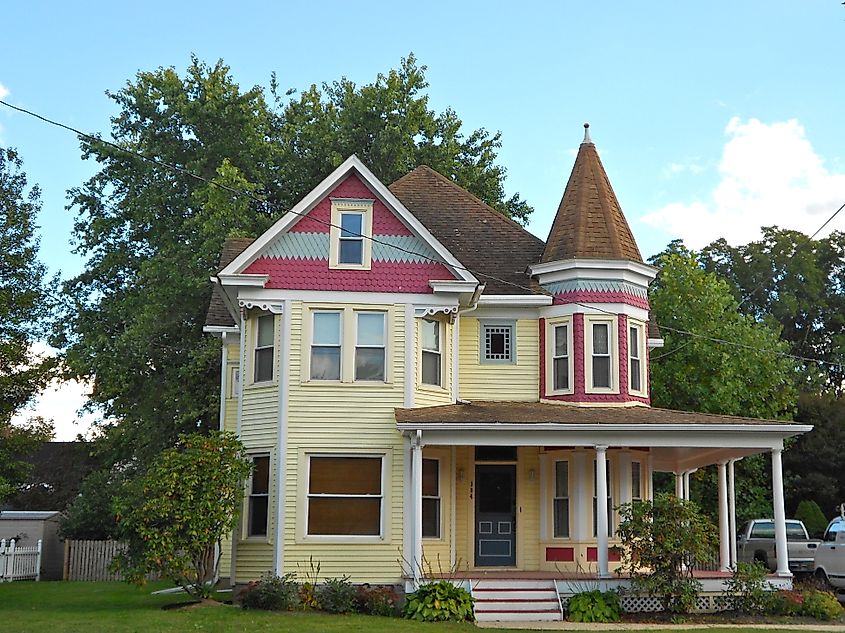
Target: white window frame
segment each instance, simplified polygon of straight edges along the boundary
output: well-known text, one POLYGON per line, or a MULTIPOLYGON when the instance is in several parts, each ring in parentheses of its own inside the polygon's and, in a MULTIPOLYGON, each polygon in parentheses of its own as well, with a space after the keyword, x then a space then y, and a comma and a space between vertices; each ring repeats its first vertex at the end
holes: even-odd
POLYGON ((379 542, 387 540, 385 536, 386 528, 386 507, 389 501, 385 483, 389 466, 387 453, 367 453, 344 452, 337 453, 329 452, 317 452, 315 453, 304 453, 304 476, 302 489, 304 498, 302 524, 302 538, 309 541, 352 542, 370 541, 379 542), (311 494, 309 490, 311 462, 311 458, 368 458, 380 460, 380 494, 376 496, 380 499, 379 533, 374 535, 324 534, 308 534, 308 522, 310 511, 310 498, 372 498, 374 495, 311 494))
POLYGON ((252 351, 251 358, 250 384, 256 385, 269 384, 275 383, 277 379, 277 360, 278 340, 276 315, 272 313, 258 313, 251 321, 254 325, 251 334, 251 347, 252 351), (257 368, 256 358, 258 350, 264 350, 266 349, 272 349, 272 362, 271 364, 272 374, 269 379, 257 380, 256 372, 257 368), (264 318, 271 319, 272 325, 273 342, 271 346, 263 346, 259 347, 258 342, 260 322, 264 318))
POLYGON ((445 382, 446 380, 445 371, 446 342, 444 322, 440 320, 429 318, 421 318, 417 326, 419 338, 418 377, 418 386, 423 389, 446 390, 445 382), (427 383, 423 381, 423 357, 425 353, 434 354, 439 354, 439 370, 440 384, 427 383), (422 327, 424 322, 435 323, 438 329, 438 350, 424 348, 422 327))
POLYGON ((584 323, 585 330, 584 335, 585 344, 584 357, 585 392, 589 394, 619 394, 619 363, 618 340, 618 321, 616 317, 594 316, 585 316, 584 323), (606 324, 608 328, 608 345, 610 372, 610 387, 593 387, 593 326, 597 324, 606 324))
MULTIPOLYGON (((371 270, 372 265, 372 250, 373 200, 339 199, 331 199, 331 208, 330 246, 329 259, 329 269, 371 270), (362 260, 361 264, 353 263, 340 263, 341 221, 343 214, 360 214, 362 218, 362 260)), ((347 239, 359 239, 357 238, 343 238, 347 239)))
POLYGON ((517 332, 517 325, 515 321, 509 320, 481 319, 479 322, 479 364, 517 364, 517 350, 516 346, 517 332), (506 347, 508 352, 506 358, 488 358, 487 343, 488 332, 497 329, 503 330, 507 332, 506 347))
POLYGON ((392 344, 394 315, 393 306, 372 305, 353 306, 334 304, 315 304, 303 306, 303 351, 301 367, 301 385, 374 385, 389 384, 393 382, 392 344), (378 313, 384 316, 384 380, 355 380, 355 352, 357 348, 357 317, 358 313, 378 313), (340 313, 340 380, 311 378, 312 349, 314 345, 314 314, 322 312, 340 313))
POLYGON ((574 360, 573 337, 573 321, 571 317, 548 319, 546 322, 546 334, 545 332, 546 345, 545 390, 547 395, 566 395, 574 393, 574 360), (561 326, 567 326, 567 341, 569 384, 568 389, 555 389, 554 375, 555 343, 555 328, 561 326))
POLYGON ((637 321, 633 321, 629 319, 627 324, 628 348, 628 389, 630 394, 639 396, 646 397, 648 391, 646 382, 648 373, 646 369, 647 362, 645 332, 645 324, 637 321), (634 373, 632 369, 635 359, 639 364, 639 370, 640 390, 633 389, 632 380, 634 373), (631 330, 637 330, 637 357, 633 356, 632 352, 631 337, 631 330))
POLYGON ((240 398, 241 388, 241 378, 240 363, 229 365, 229 374, 227 399, 236 399, 240 398))
POLYGON ((572 482, 572 471, 570 459, 554 459, 552 463, 552 483, 551 490, 552 496, 551 529, 552 537, 556 540, 570 540, 572 537, 572 498, 571 494, 572 482), (567 517, 566 534, 559 536, 556 532, 555 520, 556 514, 556 502, 565 500, 568 508, 567 517), (557 488, 557 470, 559 462, 567 464, 567 488, 565 496, 559 496, 557 488))
POLYGON ((246 483, 246 488, 244 498, 244 505, 242 529, 242 540, 252 540, 269 541, 271 533, 271 494, 273 482, 273 461, 271 452, 267 450, 250 452, 247 455, 253 466, 257 458, 266 458, 268 461, 268 471, 267 494, 254 494, 252 491, 253 486, 254 468, 246 483), (265 534, 251 534, 252 499, 255 497, 267 497, 267 513, 265 534))
POLYGON ((437 465, 437 495, 434 496, 422 494, 422 499, 436 500, 437 504, 437 534, 433 536, 423 534, 422 538, 429 540, 441 540, 443 536, 443 512, 442 489, 442 483, 443 473, 441 459, 438 457, 430 457, 424 456, 422 461, 434 461, 437 465))
POLYGON ((387 335, 388 331, 387 324, 387 312, 380 310, 353 310, 353 319, 355 331, 355 340, 353 364, 353 380, 357 382, 384 383, 387 375, 387 335), (364 379, 357 378, 357 355, 359 349, 381 349, 383 353, 382 379, 378 380, 364 379), (382 338, 381 345, 364 345, 359 342, 358 335, 359 316, 364 314, 373 315, 378 315, 382 317, 382 338))

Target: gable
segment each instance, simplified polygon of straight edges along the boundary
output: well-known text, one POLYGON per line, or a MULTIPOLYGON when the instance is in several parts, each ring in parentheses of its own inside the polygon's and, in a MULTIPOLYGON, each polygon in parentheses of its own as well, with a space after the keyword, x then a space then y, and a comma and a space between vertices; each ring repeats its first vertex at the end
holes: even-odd
POLYGON ((425 293, 432 293, 429 280, 452 280, 457 279, 444 264, 440 263, 443 259, 427 241, 410 230, 381 200, 358 175, 353 173, 349 175, 321 198, 302 218, 297 220, 262 247, 257 256, 242 272, 248 274, 265 274, 270 278, 264 288, 339 291, 425 293), (372 201, 372 262, 369 270, 331 268, 330 261, 332 201, 372 201))

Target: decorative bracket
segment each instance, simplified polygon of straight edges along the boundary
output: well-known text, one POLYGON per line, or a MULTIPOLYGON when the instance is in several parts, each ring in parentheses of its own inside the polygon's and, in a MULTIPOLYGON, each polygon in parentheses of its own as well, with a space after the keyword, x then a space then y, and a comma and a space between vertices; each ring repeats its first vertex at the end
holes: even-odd
POLYGON ((281 315, 284 311, 283 304, 279 303, 273 303, 254 300, 248 300, 240 299, 238 303, 240 308, 245 309, 252 309, 254 308, 270 312, 271 313, 281 315))
POLYGON ((415 316, 420 317, 435 316, 439 314, 453 318, 458 314, 458 306, 427 306, 419 307, 415 307, 415 316))

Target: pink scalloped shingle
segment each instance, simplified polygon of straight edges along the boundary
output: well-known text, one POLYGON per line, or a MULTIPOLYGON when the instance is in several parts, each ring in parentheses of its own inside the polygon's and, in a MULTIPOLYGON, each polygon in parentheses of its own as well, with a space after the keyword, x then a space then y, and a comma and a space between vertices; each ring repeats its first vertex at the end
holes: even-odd
POLYGON ((374 200, 373 211, 373 235, 386 235, 409 236, 414 235, 373 193, 356 175, 350 175, 333 190, 326 195, 307 215, 292 226, 288 231, 296 232, 328 233, 330 229, 331 211, 331 198, 368 199, 374 200))
POLYGON ((569 291, 554 295, 555 304, 580 303, 621 303, 648 310, 650 305, 647 300, 630 293, 615 291, 569 291))
POLYGON ((410 263, 379 261, 373 261, 371 270, 343 270, 329 269, 328 260, 322 260, 267 258, 258 258, 244 272, 248 274, 267 274, 270 278, 265 288, 316 290, 330 291, 432 293, 428 280, 451 280, 455 278, 444 265, 437 263, 410 263))

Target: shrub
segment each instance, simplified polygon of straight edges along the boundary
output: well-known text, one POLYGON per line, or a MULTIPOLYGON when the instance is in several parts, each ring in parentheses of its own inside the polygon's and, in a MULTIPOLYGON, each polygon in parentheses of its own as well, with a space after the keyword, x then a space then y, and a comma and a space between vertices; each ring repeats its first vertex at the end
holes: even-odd
POLYGON ((696 504, 665 494, 658 494, 653 502, 636 502, 632 504, 623 504, 619 509, 621 521, 617 532, 622 542, 622 568, 630 574, 635 589, 641 592, 659 596, 665 610, 671 613, 687 613, 693 609, 701 584, 691 575, 696 561, 705 559, 715 543, 715 529, 708 519, 702 515, 696 504))
POLYGON ((467 590, 455 585, 448 581, 442 580, 421 585, 416 591, 408 595, 403 615, 407 619, 423 621, 452 621, 457 622, 474 621, 473 604, 474 600, 467 590))
POLYGON ((399 598, 395 591, 392 587, 371 587, 367 583, 358 588, 356 599, 356 610, 364 614, 382 616, 393 616, 397 615, 397 606, 399 602, 399 598))
POLYGON ((316 588, 316 592, 315 596, 320 608, 325 611, 332 613, 348 613, 354 610, 356 594, 356 588, 349 583, 350 576, 344 576, 340 578, 330 578, 316 588))
POLYGON ((733 576, 726 583, 727 601, 729 608, 735 611, 751 614, 762 614, 773 608, 771 593, 767 587, 767 568, 757 560, 751 563, 739 562, 733 576))
POLYGON ((594 590, 576 594, 569 599, 567 607, 567 619, 576 622, 616 622, 620 620, 621 614, 619 600, 617 594, 611 591, 605 592, 594 590))
POLYGON ((289 574, 279 577, 268 573, 260 581, 249 586, 241 595, 241 604, 244 609, 255 609, 279 611, 293 610, 299 605, 299 589, 294 574, 289 574))
POLYGON ((794 516, 803 522, 811 537, 820 538, 826 529, 828 522, 823 512, 817 503, 811 500, 802 500, 798 505, 794 516))
POLYGON ((792 616, 801 615, 803 611, 804 594, 800 591, 779 590, 772 596, 772 612, 778 615, 792 616))
POLYGON ((832 620, 839 617, 843 614, 843 608, 839 603, 833 593, 827 591, 811 590, 804 595, 802 610, 802 614, 820 620, 832 620))

